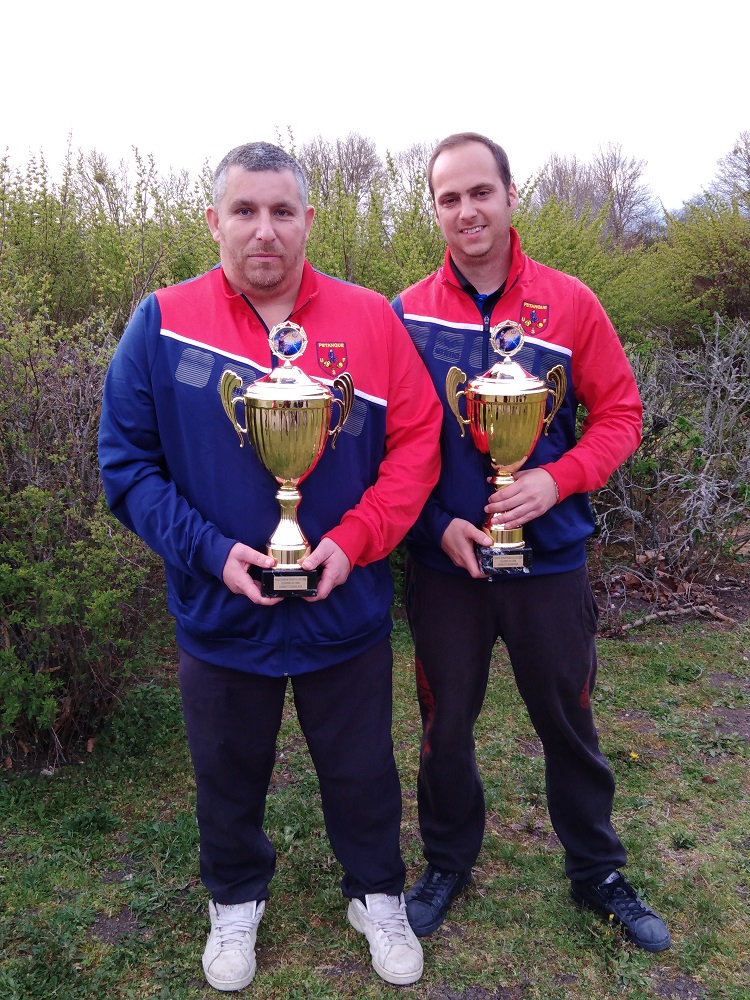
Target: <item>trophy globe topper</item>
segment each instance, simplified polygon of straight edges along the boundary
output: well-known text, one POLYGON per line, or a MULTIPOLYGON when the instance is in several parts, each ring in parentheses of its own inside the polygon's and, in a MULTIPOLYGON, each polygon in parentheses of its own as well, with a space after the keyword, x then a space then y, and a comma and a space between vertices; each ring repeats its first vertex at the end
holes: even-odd
POLYGON ((245 434, 260 461, 280 486, 275 496, 281 509, 280 519, 265 549, 278 562, 274 568, 261 571, 261 592, 265 597, 316 596, 318 570, 304 571, 298 562, 310 554, 311 548, 297 520, 297 510, 301 497, 298 486, 311 472, 322 455, 329 436, 332 448, 352 408, 354 397, 353 380, 348 373, 341 374, 332 383, 341 395, 340 399, 322 382, 307 375, 289 360, 303 355, 307 345, 307 335, 301 326, 288 321, 272 327, 268 339, 271 352, 281 363, 267 375, 257 379, 239 396, 234 391, 242 388, 242 379, 229 369, 223 373, 219 389, 224 409, 243 446, 245 434), (245 426, 237 422, 236 403, 244 404, 245 426), (334 427, 330 427, 333 403, 339 405, 339 419, 334 427))
MULTIPOLYGON (((489 336, 491 347, 502 359, 483 374, 469 381, 466 389, 458 391, 458 386, 466 381, 467 375, 455 365, 446 376, 447 401, 459 424, 462 438, 468 425, 474 445, 483 454, 488 455, 495 474, 492 492, 497 492, 514 481, 513 474, 521 468, 533 450, 543 429, 545 435, 565 396, 567 381, 564 368, 557 364, 547 373, 546 382, 531 375, 511 358, 523 347, 524 337, 522 325, 507 319, 491 329, 489 336), (462 395, 466 401, 466 418, 461 416, 458 403, 462 395), (553 397, 549 414, 545 415, 548 394, 553 397)), ((494 540, 491 546, 475 546, 480 570, 489 576, 529 574, 532 563, 532 549, 524 543, 522 528, 507 529, 498 514, 488 516, 482 528, 494 540)))

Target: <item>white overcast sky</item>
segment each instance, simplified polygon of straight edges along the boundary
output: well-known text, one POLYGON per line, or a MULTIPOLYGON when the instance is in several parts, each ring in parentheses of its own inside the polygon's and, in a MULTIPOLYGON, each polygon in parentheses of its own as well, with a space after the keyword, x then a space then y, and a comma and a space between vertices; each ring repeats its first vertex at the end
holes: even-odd
POLYGON ((74 150, 99 150, 115 165, 134 147, 154 156, 158 169, 198 171, 205 160, 214 166, 229 148, 252 139, 272 140, 291 129, 297 146, 318 135, 333 141, 355 131, 375 141, 380 154, 468 129, 484 132, 506 147, 517 182, 526 181, 552 153, 588 160, 607 142, 619 143, 626 155, 647 162, 644 180, 670 210, 711 184, 719 157, 726 156, 740 132, 750 130, 750 86, 747 69, 750 5, 727 0, 698 5, 670 0, 559 0, 524 0, 511 4, 498 0, 377 0, 370 4, 324 0, 251 0, 196 4, 159 0, 109 4, 87 0, 9 4, 2 17, 0 148, 18 168, 41 150, 53 169, 61 163, 70 133, 74 150))

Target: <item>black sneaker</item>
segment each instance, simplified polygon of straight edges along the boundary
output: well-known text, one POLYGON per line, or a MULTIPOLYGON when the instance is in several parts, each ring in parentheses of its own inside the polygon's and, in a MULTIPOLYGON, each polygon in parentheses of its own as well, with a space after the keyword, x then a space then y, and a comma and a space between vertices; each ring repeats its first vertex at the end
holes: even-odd
POLYGON ((444 921, 449 907, 455 896, 471 882, 471 872, 447 872, 429 864, 423 874, 405 895, 408 920, 416 936, 426 936, 434 932, 444 921))
POLYGON ((645 905, 631 885, 618 871, 613 871, 609 877, 599 884, 571 880, 570 894, 576 903, 593 909, 608 918, 612 917, 616 923, 622 926, 627 936, 635 945, 651 952, 659 952, 670 947, 671 941, 669 932, 663 920, 652 910, 645 905))

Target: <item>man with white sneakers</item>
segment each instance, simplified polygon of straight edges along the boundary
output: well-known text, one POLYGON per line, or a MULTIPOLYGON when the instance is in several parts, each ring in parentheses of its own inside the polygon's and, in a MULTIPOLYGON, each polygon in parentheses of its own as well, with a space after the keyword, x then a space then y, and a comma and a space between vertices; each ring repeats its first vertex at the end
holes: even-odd
POLYGON ((201 877, 210 894, 211 930, 202 960, 206 979, 218 991, 242 990, 256 972, 255 944, 275 866, 275 851, 262 827, 288 679, 293 687, 295 709, 317 772, 326 830, 344 875, 341 883, 351 925, 368 938, 375 972, 391 984, 413 984, 423 971, 422 949, 407 921, 403 892, 405 868, 399 849, 401 793, 391 737, 392 662, 390 609, 393 592, 388 556, 414 521, 439 475, 440 404, 410 338, 383 296, 316 272, 304 257, 313 216, 301 167, 285 151, 264 142, 233 149, 217 168, 207 221, 220 252, 220 266, 189 282, 156 291, 140 305, 123 336, 107 374, 100 431, 100 458, 107 499, 114 513, 164 558, 170 610, 176 619, 180 682, 187 735, 196 777, 201 877), (276 562, 264 549, 279 517, 275 482, 250 447, 241 454, 218 388, 228 368, 252 382, 276 367, 272 330, 288 322, 298 341, 304 330, 308 350, 294 354, 295 367, 326 382, 347 369, 354 379, 354 404, 333 449, 328 446, 305 482, 300 521, 313 546, 301 568, 319 574, 316 597, 265 597, 256 575, 276 562))

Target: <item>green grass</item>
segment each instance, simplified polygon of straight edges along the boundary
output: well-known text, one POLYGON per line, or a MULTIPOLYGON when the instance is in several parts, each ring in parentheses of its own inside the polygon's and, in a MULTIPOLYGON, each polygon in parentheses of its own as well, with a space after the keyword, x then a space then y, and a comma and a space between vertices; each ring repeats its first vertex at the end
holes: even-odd
MULTIPOLYGON (((442 928, 425 943, 425 974, 418 984, 395 991, 372 973, 365 940, 348 926, 339 887, 341 874, 324 834, 315 777, 293 713, 286 712, 266 824, 279 852, 278 870, 258 940, 259 973, 245 995, 261 998, 376 998, 400 995, 428 1000, 541 1000, 669 997, 744 1000, 750 997, 750 826, 747 723, 750 700, 750 628, 723 630, 700 624, 648 625, 626 641, 600 640, 600 677, 594 700, 602 746, 618 778, 614 821, 630 852, 629 876, 671 925, 673 948, 651 956, 625 942, 616 929, 569 903, 561 850, 545 812, 543 759, 500 648, 476 736, 488 804, 487 830, 473 885, 460 897, 442 928)), ((161 679, 133 692, 93 749, 78 763, 47 775, 7 773, 0 784, 0 996, 1 1000, 219 997, 204 981, 199 961, 207 929, 207 896, 198 878, 193 778, 185 743, 173 668, 166 665, 161 679)), ((403 849, 410 883, 422 868, 414 789, 419 741, 409 638, 400 622, 394 636, 396 650, 394 738, 404 791, 403 849)))

